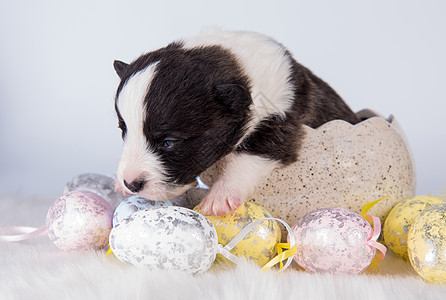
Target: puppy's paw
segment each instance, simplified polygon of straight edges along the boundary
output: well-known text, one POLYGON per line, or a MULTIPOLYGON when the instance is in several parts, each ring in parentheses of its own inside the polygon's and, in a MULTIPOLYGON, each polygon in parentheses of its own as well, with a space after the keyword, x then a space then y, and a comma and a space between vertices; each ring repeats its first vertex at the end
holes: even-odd
POLYGON ((202 213, 206 215, 222 216, 233 212, 242 204, 243 200, 242 196, 238 194, 233 192, 229 192, 222 190, 213 187, 208 193, 202 201, 199 207, 202 213))

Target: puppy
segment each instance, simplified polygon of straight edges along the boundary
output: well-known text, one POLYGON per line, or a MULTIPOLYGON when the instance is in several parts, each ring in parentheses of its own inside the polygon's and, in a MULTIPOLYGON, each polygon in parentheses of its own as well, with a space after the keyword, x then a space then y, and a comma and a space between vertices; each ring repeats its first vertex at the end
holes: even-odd
POLYGON ((153 200, 164 200, 181 194, 196 183, 196 177, 218 161, 223 160, 224 167, 200 205, 202 212, 209 215, 223 215, 231 212, 241 205, 253 190, 257 183, 275 169, 295 162, 303 139, 302 124, 315 128, 333 119, 342 119, 353 124, 360 121, 333 89, 294 59, 287 49, 269 37, 257 33, 208 30, 195 37, 174 42, 163 48, 143 55, 129 64, 119 61, 114 61, 114 67, 121 80, 116 93, 115 107, 124 143, 117 173, 117 189, 127 193, 136 193, 153 200))

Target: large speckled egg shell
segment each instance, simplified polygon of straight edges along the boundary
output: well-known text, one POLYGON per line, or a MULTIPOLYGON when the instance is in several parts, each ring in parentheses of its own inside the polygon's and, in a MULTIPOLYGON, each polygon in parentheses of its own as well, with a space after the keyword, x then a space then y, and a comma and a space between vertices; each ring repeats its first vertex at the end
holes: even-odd
POLYGON ((425 196, 417 196, 404 200, 399 203, 391 210, 386 219, 383 228, 383 234, 386 245, 395 253, 399 256, 408 259, 407 246, 407 240, 409 231, 412 223, 417 216, 426 208, 434 204, 443 203, 443 200, 435 197, 425 196))
POLYGON ((108 244, 108 238, 112 225, 112 219, 113 211, 110 205, 101 197, 93 192, 85 191, 73 191, 65 194, 55 201, 53 205, 49 209, 46 220, 46 225, 49 238, 51 239, 58 248, 68 251, 96 249, 102 248, 108 244))
MULTIPOLYGON (((251 198, 270 212, 274 217, 282 219, 292 225, 301 217, 312 210, 327 207, 343 207, 359 213, 362 206, 367 202, 379 199, 384 196, 389 197, 375 205, 368 213, 381 218, 381 223, 395 204, 407 198, 413 197, 415 193, 415 177, 414 164, 409 147, 401 128, 393 116, 386 119, 378 116, 370 111, 365 110, 358 113, 359 118, 366 120, 355 125, 339 120, 330 121, 315 129, 303 125, 305 136, 296 162, 286 167, 274 171, 258 185, 251 198)), ((222 166, 218 163, 206 171, 201 177, 206 184, 211 185, 215 181, 222 166)))
POLYGON ((152 208, 168 206, 172 206, 173 202, 169 200, 163 201, 154 201, 150 200, 138 195, 133 195, 128 197, 118 205, 114 212, 113 219, 113 226, 115 226, 124 219, 137 211, 152 208))
POLYGON ((202 215, 187 208, 170 206, 143 210, 136 212, 116 225, 110 233, 110 247, 116 257, 124 263, 153 270, 169 270, 182 271, 190 273, 197 273, 206 271, 214 262, 218 248, 217 234, 211 222, 202 215))
MULTIPOLYGON (((266 220, 255 226, 250 233, 245 236, 230 252, 239 257, 243 257, 258 264, 262 267, 272 259, 276 253, 275 247, 280 241, 281 235, 281 231, 277 222, 273 220, 266 220)), ((256 220, 266 218, 272 218, 271 214, 262 207, 254 203, 245 202, 233 213, 222 216, 206 216, 215 226, 218 236, 219 243, 225 246, 244 228, 256 220)), ((199 211, 199 208, 194 208, 199 211)))
POLYGON ((413 222, 408 234, 408 256, 413 267, 419 275, 429 282, 442 283, 446 283, 446 203, 442 203, 433 205, 423 210, 417 218, 413 222))
POLYGON ((369 266, 375 255, 376 249, 367 245, 367 241, 371 238, 372 232, 371 225, 361 216, 352 211, 340 208, 326 208, 313 211, 307 214, 296 222, 292 228, 296 241, 297 249, 297 253, 294 258, 298 265, 310 272, 325 272, 351 274, 356 274, 361 272, 369 266))
POLYGON ((77 176, 73 178, 66 184, 65 188, 64 193, 77 190, 85 190, 90 191, 96 193, 102 197, 115 209, 118 205, 125 197, 124 195, 115 191, 114 179, 110 177, 104 175, 91 173, 85 173, 77 176))

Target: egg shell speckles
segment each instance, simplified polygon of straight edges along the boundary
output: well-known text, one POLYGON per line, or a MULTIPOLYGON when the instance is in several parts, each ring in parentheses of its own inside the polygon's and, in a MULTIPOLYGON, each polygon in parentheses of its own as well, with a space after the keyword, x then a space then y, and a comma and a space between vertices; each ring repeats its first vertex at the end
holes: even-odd
MULTIPOLYGON (((277 222, 273 220, 267 220, 255 226, 252 231, 241 240, 230 252, 239 257, 243 257, 251 261, 255 262, 262 267, 272 259, 276 253, 275 247, 280 241, 281 235, 281 231, 277 222)), ((215 226, 218 236, 219 243, 225 246, 244 228, 256 220, 266 218, 272 218, 271 214, 262 207, 254 203, 244 202, 237 210, 230 214, 223 216, 206 216, 215 226)), ((219 259, 226 260, 223 256, 218 255, 219 259)), ((199 212, 198 207, 194 209, 199 212)))
POLYGON ((401 201, 393 208, 387 217, 383 227, 383 234, 386 245, 395 253, 399 256, 408 259, 407 242, 408 234, 412 223, 417 216, 426 208, 434 204, 443 203, 442 199, 428 196, 418 196, 401 201))
POLYGON ((361 272, 369 266, 375 255, 376 250, 366 244, 372 234, 372 230, 371 226, 364 218, 352 211, 340 208, 326 208, 313 211, 307 214, 296 222, 292 228, 295 237, 298 251, 294 258, 298 265, 310 272, 325 272, 349 274, 356 274, 361 272))
MULTIPOLYGON (((362 111, 357 114, 368 119, 355 125, 339 120, 331 121, 315 129, 303 125, 305 136, 296 162, 286 167, 275 170, 263 181, 259 183, 255 191, 250 197, 258 204, 262 206, 275 217, 283 220, 292 225, 301 217, 312 210, 328 207, 342 207, 359 213, 362 206, 367 202, 386 196, 389 197, 374 206, 369 213, 380 218, 382 222, 396 203, 415 195, 415 173, 414 164, 409 147, 402 130, 395 118, 391 116, 387 119, 377 116, 368 111, 362 111)), ((220 164, 215 164, 200 176, 206 184, 211 185, 218 177, 219 170, 224 167, 220 164)))
POLYGON ((102 197, 115 209, 118 205, 125 197, 124 195, 115 191, 114 178, 107 176, 99 174, 89 173, 84 173, 86 174, 81 174, 73 178, 66 184, 65 188, 64 193, 67 193, 71 191, 81 190, 94 192, 102 197))
POLYGON ((154 201, 150 200, 138 195, 133 195, 128 197, 122 201, 114 211, 113 220, 113 226, 115 226, 124 219, 137 211, 147 209, 153 208, 157 207, 170 206, 174 205, 172 201, 168 200, 164 201, 154 201))
POLYGON ((49 209, 46 220, 46 225, 49 237, 54 243, 59 248, 66 251, 79 251, 93 249, 98 249, 108 244, 108 238, 112 225, 112 219, 113 211, 110 205, 101 197, 93 192, 85 191, 72 191, 61 196, 49 209))
POLYGON ((217 234, 212 223, 202 215, 187 208, 170 206, 143 210, 136 212, 116 225, 110 233, 110 246, 115 256, 124 263, 140 267, 144 267, 154 271, 159 270, 169 270, 182 271, 194 274, 206 271, 214 262, 218 248, 217 234))
POLYGON ((442 283, 446 283, 446 203, 442 203, 433 205, 423 210, 417 218, 413 222, 409 231, 408 240, 408 256, 413 267, 419 275, 429 282, 442 283))

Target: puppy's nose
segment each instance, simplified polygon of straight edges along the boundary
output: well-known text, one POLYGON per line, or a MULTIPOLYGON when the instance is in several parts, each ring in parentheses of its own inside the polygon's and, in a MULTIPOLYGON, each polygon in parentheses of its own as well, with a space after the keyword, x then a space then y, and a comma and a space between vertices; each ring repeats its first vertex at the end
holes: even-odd
POLYGON ((125 180, 124 179, 124 184, 131 192, 136 193, 142 190, 145 182, 142 180, 136 180, 130 183, 129 183, 125 180))

